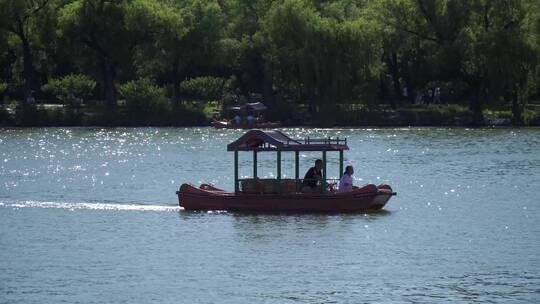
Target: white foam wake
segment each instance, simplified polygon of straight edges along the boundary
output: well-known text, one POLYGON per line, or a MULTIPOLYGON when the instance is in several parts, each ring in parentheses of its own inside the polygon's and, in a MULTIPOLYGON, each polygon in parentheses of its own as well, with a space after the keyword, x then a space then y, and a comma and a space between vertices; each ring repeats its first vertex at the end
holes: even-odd
POLYGON ((173 212, 181 210, 181 208, 177 206, 152 205, 124 204, 100 203, 79 203, 57 202, 29 201, 22 202, 0 202, 0 208, 51 208, 56 209, 79 210, 102 210, 125 211, 144 211, 167 212, 173 212))

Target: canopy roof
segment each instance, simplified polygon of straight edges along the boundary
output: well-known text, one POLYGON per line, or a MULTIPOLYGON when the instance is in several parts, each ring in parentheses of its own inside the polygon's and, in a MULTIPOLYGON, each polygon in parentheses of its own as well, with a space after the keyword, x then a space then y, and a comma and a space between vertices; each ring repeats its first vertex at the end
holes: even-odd
POLYGON ((266 111, 267 109, 267 108, 263 103, 259 102, 255 102, 251 103, 248 103, 246 106, 253 111, 257 112, 266 111))
POLYGON ((227 151, 338 151, 349 150, 346 139, 333 138, 315 139, 308 138, 300 140, 296 139, 292 139, 280 131, 274 130, 269 131, 257 130, 250 130, 238 139, 227 146, 227 151))
POLYGON ((267 110, 267 107, 261 102, 254 102, 252 103, 248 103, 244 105, 236 105, 227 107, 228 112, 229 111, 234 111, 239 112, 245 109, 255 112, 263 112, 267 110))

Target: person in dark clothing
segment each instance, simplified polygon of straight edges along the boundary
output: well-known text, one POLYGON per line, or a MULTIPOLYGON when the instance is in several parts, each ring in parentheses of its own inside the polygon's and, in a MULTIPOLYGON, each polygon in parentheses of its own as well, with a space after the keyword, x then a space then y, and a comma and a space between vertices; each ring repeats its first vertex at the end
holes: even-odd
POLYGON ((310 168, 306 173, 304 177, 304 179, 302 183, 303 187, 302 188, 304 192, 309 191, 311 191, 317 188, 317 183, 322 180, 322 171, 323 164, 321 159, 317 159, 315 162, 315 166, 310 168))

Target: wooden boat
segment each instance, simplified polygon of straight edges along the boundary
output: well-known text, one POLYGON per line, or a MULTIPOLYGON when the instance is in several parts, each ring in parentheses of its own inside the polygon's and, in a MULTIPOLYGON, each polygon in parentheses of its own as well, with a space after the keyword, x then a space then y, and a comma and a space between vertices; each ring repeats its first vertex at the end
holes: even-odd
POLYGON ((382 185, 378 187, 374 185, 368 185, 347 193, 328 193, 313 194, 301 193, 279 194, 264 194, 235 193, 222 190, 206 184, 202 185, 198 188, 188 184, 183 184, 180 189, 179 194, 180 206, 187 210, 215 210, 238 211, 279 212, 356 212, 382 209, 394 193, 388 185, 382 185))
POLYGON ((240 124, 240 125, 232 123, 231 121, 223 120, 215 120, 212 124, 214 128, 219 129, 254 129, 252 128, 261 129, 271 129, 281 127, 281 123, 279 122, 256 122, 253 124, 240 124))
POLYGON ((389 185, 375 185, 371 184, 343 193, 334 191, 326 176, 326 160, 327 152, 332 151, 339 152, 340 167, 338 172, 343 173, 343 150, 349 150, 345 139, 316 139, 294 140, 279 131, 273 131, 251 130, 235 141, 227 146, 227 151, 234 151, 235 181, 234 193, 227 191, 208 184, 203 184, 198 187, 188 184, 183 184, 177 192, 180 206, 187 210, 215 210, 269 212, 356 212, 382 209, 391 197, 396 194, 389 185), (302 181, 299 177, 299 151, 322 151, 323 175, 322 183, 316 192, 302 193, 302 181), (275 151, 277 155, 277 179, 261 179, 257 177, 257 153, 275 151), (238 156, 240 151, 251 151, 253 155, 253 178, 245 179, 238 179, 238 156), (283 179, 281 172, 281 152, 295 152, 295 179, 283 179))

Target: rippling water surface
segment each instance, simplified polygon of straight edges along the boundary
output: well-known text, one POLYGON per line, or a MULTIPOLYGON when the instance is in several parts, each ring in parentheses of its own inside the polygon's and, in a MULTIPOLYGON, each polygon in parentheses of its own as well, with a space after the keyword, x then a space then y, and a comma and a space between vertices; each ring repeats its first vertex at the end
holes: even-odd
MULTIPOLYGON (((346 136, 351 150, 345 154, 347 163, 355 165, 356 183, 388 183, 398 192, 383 212, 370 214, 324 215, 274 215, 215 212, 185 212, 178 207, 175 192, 182 182, 208 182, 232 190, 232 154, 226 152, 226 145, 243 133, 234 130, 154 128, 128 129, 51 128, 47 129, 0 129, 0 303, 357 303, 366 302, 389 303, 540 303, 540 129, 442 129, 430 128, 326 130, 284 129, 292 137, 346 136)), ((275 176, 275 154, 259 155, 259 175, 275 176)), ((316 153, 301 154, 303 172, 321 155, 316 153)), ((293 176, 293 155, 284 155, 283 174, 293 176)), ((241 154, 242 176, 251 172, 250 154, 241 154)), ((330 155, 329 176, 337 176, 337 155, 330 155)))

